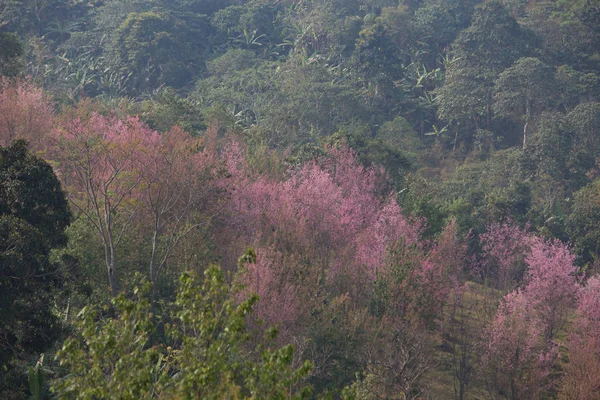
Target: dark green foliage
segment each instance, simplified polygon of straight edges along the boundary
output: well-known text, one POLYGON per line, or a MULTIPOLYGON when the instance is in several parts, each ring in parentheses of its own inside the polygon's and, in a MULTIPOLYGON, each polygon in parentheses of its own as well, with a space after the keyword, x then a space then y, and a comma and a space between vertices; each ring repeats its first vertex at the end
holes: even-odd
POLYGON ((227 46, 252 50, 267 57, 271 55, 278 55, 277 46, 282 47, 284 29, 281 25, 277 17, 279 8, 275 5, 267 4, 256 1, 252 1, 245 5, 231 6, 216 13, 212 19, 211 23, 227 41, 227 46))
POLYGON ((70 212, 61 185, 50 166, 44 161, 28 153, 26 143, 22 141, 16 141, 9 147, 0 151, 0 183, 0 215, 8 215, 22 220, 37 230, 43 238, 42 244, 50 248, 65 244, 64 231, 70 220, 70 212))
POLYGON ((500 115, 512 117, 522 121, 524 125, 523 132, 523 148, 526 148, 527 130, 535 115, 548 108, 556 97, 557 87, 553 79, 553 72, 550 67, 536 58, 519 58, 512 66, 503 71, 495 81, 494 96, 494 111, 500 115))
POLYGON ((21 42, 15 34, 0 32, 0 76, 7 76, 12 77, 18 75, 23 69, 22 61, 21 57, 23 56, 24 52, 21 42))
POLYGON ((66 23, 70 19, 74 19, 86 8, 82 2, 74 2, 67 0, 4 0, 0 2, 0 27, 5 26, 9 30, 24 36, 29 33, 33 33, 38 35, 42 35, 48 32, 52 24, 58 25, 66 23))
POLYGON ((55 288, 59 287, 64 279, 59 272, 58 267, 49 260, 50 249, 65 243, 64 231, 70 220, 70 212, 59 182, 48 164, 30 154, 24 141, 17 141, 7 148, 0 148, 0 319, 3 323, 0 327, 0 368, 2 372, 0 382, 0 393, 7 394, 25 383, 25 371, 20 364, 45 351, 54 343, 61 331, 61 324, 51 307, 51 295, 55 288))
POLYGON ((130 14, 115 32, 115 49, 119 62, 127 72, 133 72, 135 89, 140 92, 165 84, 175 87, 180 87, 188 83, 191 76, 201 68, 198 61, 203 49, 198 42, 198 36, 202 32, 194 32, 186 22, 166 12, 147 12, 130 14))
POLYGON ((429 68, 434 68, 438 67, 448 47, 456 38, 460 31, 468 27, 475 9, 475 5, 480 2, 476 0, 463 0, 459 1, 447 0, 440 1, 428 1, 415 11, 413 20, 414 26, 419 43, 425 45, 424 50, 420 56, 429 68))
POLYGON ((375 137, 371 138, 361 130, 350 131, 340 130, 329 138, 329 144, 336 145, 344 144, 355 150, 361 162, 366 165, 377 166, 383 166, 393 184, 398 188, 402 185, 404 173, 414 168, 415 158, 414 150, 419 149, 420 141, 405 119, 397 119, 384 125, 375 137))
MULTIPOLYGON (((434 238, 440 233, 445 224, 445 222, 448 218, 448 210, 436 200, 435 191, 435 185, 422 178, 418 177, 413 174, 409 174, 405 177, 403 187, 398 193, 398 202, 407 214, 422 217, 427 220, 427 226, 423 233, 423 238, 434 238)), ((465 225, 463 228, 469 229, 465 225)))
POLYGON ((355 45, 354 53, 352 59, 353 66, 362 77, 367 81, 370 88, 370 97, 377 99, 382 96, 385 99, 390 99, 394 97, 394 87, 393 82, 399 79, 402 75, 402 66, 399 58, 395 51, 394 46, 382 23, 376 23, 361 31, 355 45))
POLYGON ((453 44, 452 61, 447 67, 445 84, 438 92, 439 116, 444 120, 458 124, 474 123, 476 129, 482 127, 491 128, 492 114, 492 96, 495 80, 501 72, 512 65, 517 59, 530 55, 537 43, 533 34, 519 25, 514 18, 510 16, 499 0, 487 1, 476 9, 471 26, 461 32, 458 38, 453 44))
POLYGON ((246 0, 159 0, 166 7, 180 12, 184 12, 192 14, 210 15, 223 8, 233 5, 242 3, 246 0))
POLYGON ((260 63, 245 50, 231 50, 222 56, 208 63, 208 70, 214 75, 207 79, 200 81, 193 96, 206 105, 224 105, 235 119, 237 125, 247 130, 251 140, 279 149, 304 145, 308 143, 319 144, 323 138, 336 132, 340 127, 353 121, 367 118, 366 110, 361 101, 360 90, 353 85, 336 71, 318 62, 303 64, 301 59, 291 59, 284 65, 277 67, 274 63, 266 62, 260 63), (242 69, 233 69, 239 65, 242 69))
POLYGON ((572 211, 566 220, 567 230, 575 245, 575 247, 581 257, 581 261, 585 264, 589 264, 597 260, 600 253, 600 226, 597 221, 600 221, 600 180, 596 179, 595 181, 584 187, 575 193, 572 206, 572 211))
POLYGON ((182 97, 176 94, 174 90, 168 87, 158 90, 152 97, 152 98, 141 103, 140 108, 141 117, 146 121, 151 128, 161 132, 165 132, 175 126, 179 126, 187 132, 197 135, 206 128, 201 112, 201 108, 191 99, 182 97))
POLYGON ((368 337, 368 327, 363 315, 348 315, 349 299, 345 296, 341 296, 313 311, 309 332, 313 348, 318 349, 328 349, 327 353, 315 353, 314 362, 322 367, 315 371, 309 379, 317 393, 325 393, 335 397, 339 397, 341 389, 352 383, 358 370, 363 369, 365 364, 361 362, 360 347, 368 337))
POLYGON ((521 27, 513 17, 509 14, 500 1, 492 0, 484 3, 476 9, 470 27, 462 31, 454 45, 457 56, 466 56, 466 60, 459 62, 463 64, 470 62, 472 66, 480 67, 483 79, 493 79, 493 74, 497 73, 510 66, 513 61, 531 52, 536 44, 535 39, 531 33, 521 27))

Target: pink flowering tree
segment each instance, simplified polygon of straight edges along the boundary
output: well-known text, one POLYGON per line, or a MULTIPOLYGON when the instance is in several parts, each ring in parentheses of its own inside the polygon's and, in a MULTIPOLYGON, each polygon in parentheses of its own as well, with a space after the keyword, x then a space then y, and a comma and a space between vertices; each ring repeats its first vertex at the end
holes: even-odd
POLYGON ((528 298, 521 291, 513 291, 503 298, 494 319, 484 335, 482 365, 487 373, 491 385, 500 393, 512 399, 537 399, 548 385, 548 375, 557 355, 556 348, 544 340, 543 331, 535 314, 531 310, 528 298))
POLYGON ((245 264, 241 277, 241 282, 244 286, 244 290, 239 295, 240 299, 244 299, 251 293, 257 294, 259 298, 255 311, 257 316, 270 326, 277 326, 280 330, 280 339, 288 340, 302 310, 298 296, 298 290, 293 278, 287 275, 298 263, 298 258, 281 253, 272 247, 256 249, 256 262, 245 264))
POLYGON ((464 270, 467 266, 467 250, 465 242, 459 233, 456 222, 453 218, 444 228, 437 241, 432 247, 422 263, 415 273, 420 289, 421 305, 422 313, 427 315, 443 317, 444 308, 452 293, 459 294, 463 282, 464 270))
POLYGON ((589 278, 587 284, 580 288, 578 295, 578 303, 572 330, 566 344, 568 351, 569 361, 564 367, 564 373, 560 388, 559 398, 564 399, 596 400, 600 391, 600 277, 589 278))
POLYGON ((578 289, 576 278, 577 269, 574 264, 575 257, 571 252, 568 246, 557 240, 546 240, 534 237, 531 241, 531 249, 525 260, 527 267, 523 288, 506 295, 501 304, 484 340, 485 352, 482 363, 487 367, 499 389, 514 398, 537 398, 548 384, 548 373, 556 358, 556 346, 553 341, 556 334, 565 324, 568 316, 576 304, 578 289))
POLYGON ((150 236, 151 246, 149 258, 149 274, 151 282, 155 284, 177 246, 187 235, 201 227, 209 226, 211 219, 211 215, 218 212, 219 180, 225 173, 213 149, 205 147, 203 151, 199 151, 200 143, 178 127, 174 127, 169 131, 149 142, 143 151, 138 153, 137 169, 131 172, 139 175, 140 185, 132 193, 143 206, 138 219, 140 230, 150 236))
POLYGON ((30 148, 34 151, 46 150, 46 143, 45 138, 52 132, 54 115, 52 106, 48 98, 41 89, 24 80, 11 81, 7 78, 3 78, 0 82, 0 145, 7 146, 16 139, 24 139, 28 141, 30 148))
POLYGON ((237 237, 235 241, 258 246, 273 246, 280 251, 298 255, 315 272, 307 275, 326 277, 328 282, 341 293, 367 292, 366 288, 373 282, 378 270, 384 271, 387 247, 402 239, 408 245, 417 244, 422 228, 421 221, 407 219, 393 198, 382 198, 383 186, 376 169, 361 167, 351 149, 330 149, 328 156, 290 170, 286 180, 278 180, 265 176, 245 176, 239 173, 242 162, 232 162, 233 175, 241 176, 233 189, 228 228, 237 237))
POLYGON ((522 291, 531 310, 535 312, 544 329, 545 340, 551 340, 564 325, 570 312, 574 308, 578 286, 576 279, 577 268, 574 264, 575 256, 568 246, 557 240, 547 241, 537 237, 533 242, 530 253, 525 260, 528 267, 526 274, 526 285, 522 291))
POLYGON ((529 251, 532 243, 532 235, 527 232, 526 229, 522 229, 514 222, 509 219, 503 222, 496 222, 489 225, 486 232, 480 235, 480 240, 483 252, 483 272, 486 279, 493 279, 496 283, 497 288, 504 291, 511 290, 519 285, 524 275, 525 267, 525 258, 529 251))
POLYGON ((370 220, 371 222, 362 228, 357 237, 357 258, 358 264, 366 267, 366 275, 370 280, 374 280, 378 273, 384 273, 387 269, 386 260, 391 246, 395 246, 398 241, 402 241, 402 246, 419 246, 420 236, 424 228, 424 224, 422 220, 418 219, 409 219, 402 214, 402 210, 394 198, 389 198, 385 203, 380 205, 370 220))
POLYGON ((109 285, 112 296, 116 296, 119 290, 117 252, 124 236, 141 207, 138 194, 143 180, 140 172, 146 168, 148 155, 160 139, 158 133, 151 130, 136 118, 129 118, 123 121, 115 117, 105 117, 80 106, 64 116, 54 131, 52 155, 57 163, 57 170, 68 191, 71 203, 96 229, 103 245, 109 285))

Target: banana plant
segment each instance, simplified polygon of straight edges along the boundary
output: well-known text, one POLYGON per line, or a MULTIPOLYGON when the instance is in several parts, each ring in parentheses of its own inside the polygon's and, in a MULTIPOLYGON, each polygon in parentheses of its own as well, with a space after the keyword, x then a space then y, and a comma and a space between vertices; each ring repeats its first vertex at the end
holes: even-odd
POLYGON ((244 27, 243 34, 237 37, 231 38, 230 39, 232 42, 240 45, 246 48, 259 47, 263 46, 262 39, 266 38, 266 34, 257 35, 257 29, 250 32, 244 27))
POLYGON ((47 27, 47 33, 42 37, 57 41, 58 44, 63 44, 67 40, 68 40, 72 33, 80 30, 83 24, 79 21, 75 21, 67 22, 61 21, 57 19, 47 27))
POLYGON ((99 83, 102 92, 102 96, 110 99, 114 99, 119 97, 123 97, 130 89, 131 78, 133 74, 132 72, 127 73, 123 73, 119 71, 113 70, 110 68, 106 68, 100 75, 99 83))
POLYGON ((425 136, 434 136, 439 137, 444 133, 448 131, 448 125, 445 126, 440 129, 434 123, 432 126, 433 131, 425 133, 425 136))
POLYGON ((29 385, 29 389, 31 393, 30 400, 40 400, 44 399, 44 391, 45 378, 43 365, 44 361, 44 354, 42 354, 40 358, 36 363, 35 367, 29 367, 28 374, 29 385))

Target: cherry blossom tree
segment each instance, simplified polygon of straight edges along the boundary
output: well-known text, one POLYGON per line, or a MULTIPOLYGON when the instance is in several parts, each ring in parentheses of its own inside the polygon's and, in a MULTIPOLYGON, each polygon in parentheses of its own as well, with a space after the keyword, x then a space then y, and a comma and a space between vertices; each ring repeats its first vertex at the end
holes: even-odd
POLYGON ((480 235, 480 240, 483 252, 484 261, 483 270, 485 278, 491 278, 495 279, 496 287, 501 290, 510 290, 515 288, 521 281, 523 277, 525 269, 525 256, 530 251, 532 236, 526 230, 521 228, 513 221, 509 219, 502 222, 495 222, 489 225, 486 232, 480 235))
POLYGON ((528 267, 526 274, 526 285, 522 291, 530 308, 535 312, 544 329, 544 334, 547 341, 553 339, 557 331, 563 327, 575 303, 578 286, 576 279, 577 268, 574 264, 575 256, 570 250, 568 246, 557 240, 546 241, 537 237, 533 242, 530 253, 525 260, 528 267))
POLYGON ((160 139, 158 133, 151 130, 138 119, 130 117, 123 121, 115 117, 105 117, 81 105, 65 115, 54 131, 53 144, 53 156, 58 164, 57 169, 68 190, 71 203, 95 228, 100 236, 103 246, 110 290, 113 297, 117 295, 119 288, 117 252, 124 236, 141 207, 138 193, 143 179, 139 172, 146 168, 147 155, 160 139))
POLYGON ((571 333, 566 344, 568 351, 569 361, 564 367, 564 375, 560 386, 559 399, 595 400, 599 398, 600 388, 600 347, 600 278, 596 276, 588 279, 587 284, 580 289, 578 295, 578 304, 575 319, 571 333))
POLYGON ((467 248, 459 233, 457 223, 453 218, 443 229, 437 241, 432 247, 426 258, 415 272, 420 287, 421 305, 422 313, 434 316, 443 316, 445 306, 451 294, 460 294, 460 289, 463 284, 463 271, 466 267, 467 257, 467 248))
MULTIPOLYGON (((418 246, 421 234, 424 228, 424 224, 422 220, 418 219, 411 219, 407 218, 402 214, 402 210, 394 198, 389 198, 386 203, 382 204, 378 210, 376 210, 370 221, 359 234, 358 238, 357 253, 359 263, 367 267, 367 275, 372 281, 379 270, 386 269, 386 263, 387 253, 392 245, 401 240, 404 246, 418 246)), ((373 202, 370 204, 377 204, 373 202)))
POLYGON ((181 240, 194 230, 211 222, 210 213, 217 212, 217 208, 213 207, 219 197, 218 180, 224 173, 213 149, 198 150, 199 143, 178 127, 175 127, 151 142, 145 151, 140 153, 139 169, 140 185, 133 193, 143 203, 143 211, 140 216, 140 229, 151 236, 151 247, 149 259, 149 271, 150 279, 156 290, 156 283, 167 262, 181 240))
POLYGON ((374 281, 377 271, 385 269, 386 249, 401 239, 408 245, 417 245, 423 226, 422 220, 406 218, 393 197, 383 195, 385 191, 378 172, 374 169, 361 166, 356 160, 356 156, 349 148, 330 149, 328 156, 289 170, 286 180, 278 180, 265 176, 251 176, 240 173, 241 164, 238 150, 232 152, 230 167, 239 178, 232 193, 231 219, 227 222, 232 235, 236 234, 236 241, 257 246, 273 246, 280 251, 296 254, 315 271, 308 275, 325 277, 340 293, 353 292, 366 292, 366 287, 374 281))
POLYGON ((302 308, 300 304, 297 286, 293 282, 293 278, 285 275, 298 263, 298 259, 292 256, 281 253, 273 247, 265 247, 256 249, 256 262, 244 264, 245 270, 242 275, 242 282, 245 286, 245 290, 239 294, 240 298, 246 298, 250 292, 259 295, 258 303, 255 309, 258 317, 269 325, 280 327, 280 338, 286 340, 291 333, 293 328, 299 317, 302 308))
POLYGON ((4 77, 0 82, 0 145, 7 146, 16 139, 26 139, 31 150, 35 151, 46 150, 45 138, 52 132, 54 115, 52 106, 48 98, 41 89, 24 80, 12 81, 4 77))
POLYGON ((504 297, 498 309, 496 316, 487 330, 483 344, 484 352, 482 359, 482 364, 489 376, 490 383, 501 393, 514 400, 519 399, 530 399, 537 398, 547 386, 550 369, 557 356, 556 347, 544 340, 543 331, 535 314, 531 310, 528 298, 521 291, 513 291, 504 297))
POLYGON ((485 350, 483 362, 496 386, 514 399, 539 397, 549 383, 548 374, 557 357, 557 347, 553 340, 557 333, 564 325, 576 302, 578 290, 576 275, 577 269, 574 263, 575 258, 568 246, 557 240, 546 240, 536 237, 531 239, 531 249, 525 260, 527 269, 523 287, 506 295, 501 303, 495 318, 489 327, 484 342, 485 350))

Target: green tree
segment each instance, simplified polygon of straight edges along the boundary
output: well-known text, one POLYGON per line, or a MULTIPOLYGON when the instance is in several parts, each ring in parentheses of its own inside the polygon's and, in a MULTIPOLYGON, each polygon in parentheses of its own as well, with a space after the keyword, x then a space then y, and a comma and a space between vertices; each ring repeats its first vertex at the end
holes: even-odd
POLYGON ((176 93, 173 88, 162 88, 153 93, 150 99, 143 101, 139 106, 140 117, 152 128, 164 133, 175 126, 179 126, 186 131, 194 135, 199 135, 202 130, 206 129, 199 105, 191 99, 180 96, 176 93))
POLYGON ((309 362, 296 370, 291 368, 293 350, 291 346, 276 349, 252 344, 247 320, 258 298, 254 295, 240 302, 234 299, 232 289, 226 284, 223 272, 216 266, 207 269, 203 279, 190 272, 182 275, 176 301, 167 308, 163 320, 166 324, 166 337, 164 342, 157 342, 157 319, 152 313, 148 298, 149 285, 145 284, 134 291, 135 296, 131 300, 121 295, 112 300, 117 316, 101 318, 92 305, 82 310, 78 324, 78 334, 66 340, 57 357, 61 365, 70 372, 67 376, 54 382, 53 391, 61 398, 69 399, 112 398, 134 399, 145 398, 187 399, 258 398, 287 399, 308 397, 311 391, 300 383, 310 370, 309 362))
POLYGON ((114 50, 121 67, 128 72, 133 72, 135 89, 139 94, 163 84, 175 87, 180 87, 188 83, 194 73, 200 70, 199 62, 202 51, 198 41, 201 34, 194 30, 183 20, 167 12, 161 11, 150 11, 139 13, 131 13, 115 32, 115 39, 114 50))
POLYGON ((16 32, 23 36, 28 34, 32 34, 40 36, 46 33, 46 28, 51 24, 66 20, 73 17, 72 11, 80 7, 82 2, 75 2, 67 0, 4 0, 0 2, 0 27, 16 32))
POLYGON ((575 245, 575 249, 584 263, 590 263, 598 260, 598 254, 600 254, 600 229, 597 221, 600 221, 600 179, 596 179, 595 181, 584 187, 575 193, 571 212, 566 221, 567 230, 575 245))
POLYGON ((219 105, 224 106, 239 126, 246 128, 262 124, 274 93, 276 76, 276 72, 272 63, 259 63, 258 59, 249 50, 233 49, 207 63, 207 69, 211 76, 198 82, 192 98, 207 106, 219 105))
POLYGON ((24 53, 23 47, 17 36, 15 34, 2 32, 0 34, 0 76, 16 76, 22 71, 23 67, 21 56, 22 57, 24 53))
POLYGON ((423 46, 418 58, 429 68, 437 68, 441 66, 442 57, 445 55, 447 47, 454 41, 462 29, 468 28, 478 0, 432 0, 430 1, 425 1, 423 5, 414 12, 414 16, 412 22, 414 26, 415 34, 418 40, 411 43, 412 46, 423 46))
POLYGON ((534 117, 550 105, 555 93, 554 75, 552 69, 537 58, 521 58, 510 67, 503 71, 495 82, 494 97, 494 109, 498 114, 518 119, 523 123, 523 149, 526 148, 528 128, 534 117))
POLYGON ((115 0, 105 0, 99 7, 95 7, 91 14, 91 20, 93 28, 99 34, 106 34, 110 35, 116 32, 119 27, 128 16, 132 13, 142 13, 147 12, 158 5, 157 0, 131 0, 127 1, 115 0))
POLYGON ((573 132, 574 148, 588 151, 593 158, 600 157, 600 102, 587 102, 579 105, 567 114, 567 120, 573 132))
POLYGON ((176 0, 160 0, 165 6, 177 11, 188 12, 196 14, 210 15, 223 8, 243 2, 247 2, 247 0, 176 0))
POLYGON ((364 81, 369 99, 378 107, 385 109, 393 98, 397 96, 398 92, 393 83, 402 77, 402 72, 401 61, 396 51, 396 47, 392 41, 385 26, 381 21, 377 21, 376 23, 363 29, 360 33, 355 45, 354 52, 352 56, 351 63, 358 74, 364 81))
POLYGON ((58 337, 62 326, 52 309, 52 291, 60 286, 65 277, 61 276, 57 265, 50 262, 49 257, 51 249, 65 244, 66 239, 64 233, 70 219, 68 204, 60 184, 51 167, 44 161, 29 154, 25 141, 16 141, 7 148, 0 147, 0 319, 2 323, 0 327, 0 393, 7 395, 22 386, 25 378, 23 364, 47 350, 58 337))
POLYGON ((493 0, 484 3, 476 8, 471 26, 462 31, 452 47, 453 62, 446 65, 447 71, 444 86, 438 91, 439 117, 447 121, 462 124, 473 121, 476 129, 480 129, 483 121, 487 130, 491 127, 494 81, 501 72, 512 65, 515 60, 528 55, 537 43, 532 33, 520 26, 498 0, 493 0))
POLYGON ((222 37, 227 40, 227 46, 252 50, 267 57, 278 54, 291 44, 282 45, 285 38, 285 29, 281 26, 282 20, 278 16, 279 7, 275 4, 268 4, 257 1, 252 1, 242 5, 231 6, 217 12, 210 22, 219 32, 218 38, 222 37))

